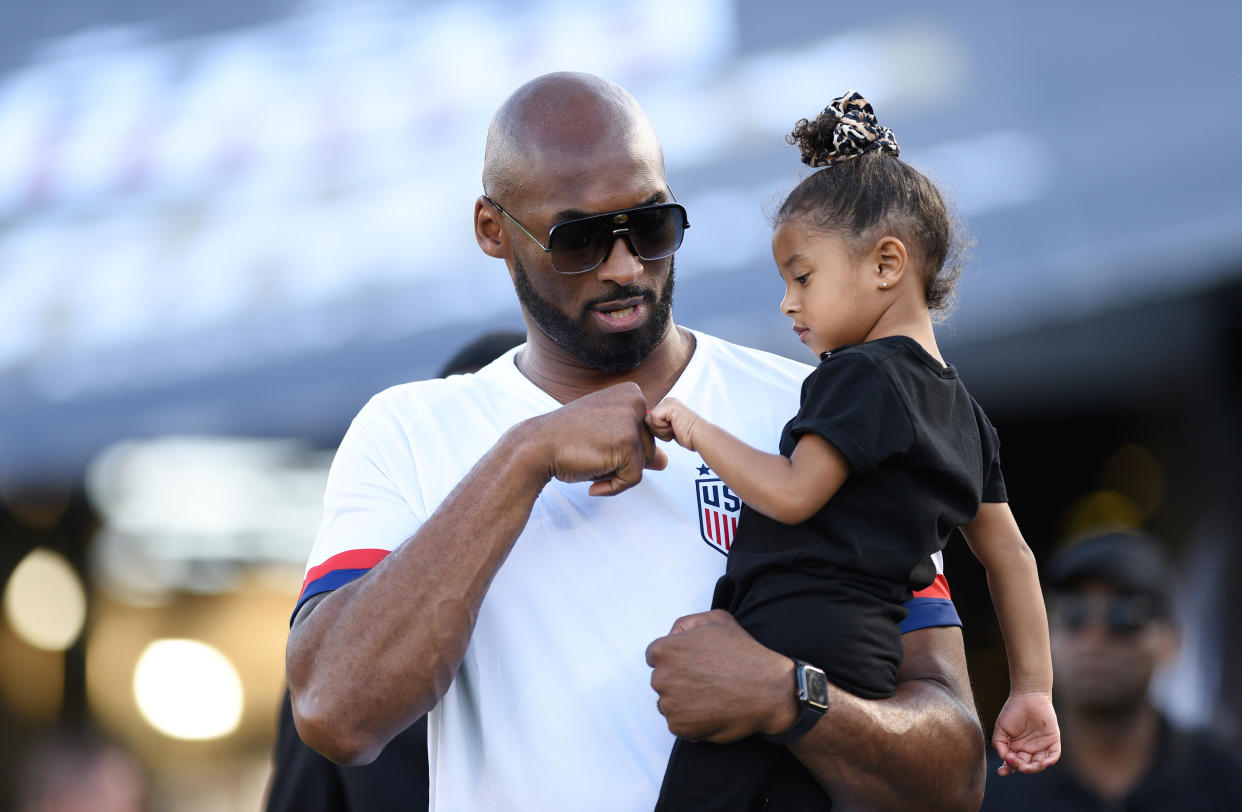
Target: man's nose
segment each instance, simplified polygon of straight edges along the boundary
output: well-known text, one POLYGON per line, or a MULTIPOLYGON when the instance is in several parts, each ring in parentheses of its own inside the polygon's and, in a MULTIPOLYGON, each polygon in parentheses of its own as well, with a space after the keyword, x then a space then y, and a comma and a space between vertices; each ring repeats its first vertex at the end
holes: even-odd
POLYGON ((633 284, 643 272, 643 265, 641 261, 633 250, 626 232, 620 232, 614 239, 608 255, 597 270, 598 278, 614 282, 623 286, 633 284))
POLYGON ((1092 647, 1099 647, 1108 645, 1113 637, 1105 621, 1101 618, 1093 618, 1074 631, 1080 645, 1084 645, 1092 647))

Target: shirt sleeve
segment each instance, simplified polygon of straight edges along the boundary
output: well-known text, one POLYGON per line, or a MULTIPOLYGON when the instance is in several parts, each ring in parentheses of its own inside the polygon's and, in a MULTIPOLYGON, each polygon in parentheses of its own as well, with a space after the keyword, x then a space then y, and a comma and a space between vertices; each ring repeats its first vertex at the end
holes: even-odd
POLYGON ((972 402, 980 432, 984 461, 984 479, 981 502, 1007 503, 1007 493, 1000 461, 1000 442, 998 434, 977 402, 972 402))
POLYGON ((426 518, 417 489, 399 486, 398 482, 416 482, 416 472, 408 438, 402 433, 385 396, 382 392, 370 401, 352 422, 332 462, 325 490, 322 520, 307 565, 301 591, 292 616, 310 597, 342 586, 363 575, 418 529, 426 518))
POLYGON ((833 445, 846 459, 855 473, 870 473, 886 460, 909 450, 915 439, 914 428, 903 399, 888 377, 872 358, 858 353, 846 353, 839 356, 829 356, 806 380, 803 390, 802 407, 790 426, 790 433, 796 437, 811 431, 833 445))
POLYGON ((910 599, 904 603, 908 615, 898 624, 902 634, 924 628, 946 626, 961 626, 962 623, 951 598, 948 582, 943 573, 943 553, 939 551, 930 556, 936 572, 933 582, 928 587, 915 591, 910 599))

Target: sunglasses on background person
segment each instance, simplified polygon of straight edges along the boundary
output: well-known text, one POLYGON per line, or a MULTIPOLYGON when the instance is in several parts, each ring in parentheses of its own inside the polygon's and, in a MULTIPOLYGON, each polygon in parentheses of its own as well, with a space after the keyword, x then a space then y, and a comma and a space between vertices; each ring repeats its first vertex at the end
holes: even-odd
POLYGON ((655 261, 672 255, 681 245, 685 229, 690 226, 684 207, 676 202, 655 204, 614 211, 563 221, 552 226, 546 246, 508 212, 485 194, 485 199, 549 255, 554 269, 563 274, 580 274, 593 270, 606 261, 617 239, 623 236, 632 252, 643 261, 655 261))
POLYGON ((1071 631, 1077 631, 1094 622, 1103 622, 1111 634, 1125 635, 1136 632, 1158 617, 1156 607, 1150 598, 1143 596, 1105 598, 1071 594, 1060 594, 1050 601, 1049 610, 1052 617, 1060 626, 1071 631))

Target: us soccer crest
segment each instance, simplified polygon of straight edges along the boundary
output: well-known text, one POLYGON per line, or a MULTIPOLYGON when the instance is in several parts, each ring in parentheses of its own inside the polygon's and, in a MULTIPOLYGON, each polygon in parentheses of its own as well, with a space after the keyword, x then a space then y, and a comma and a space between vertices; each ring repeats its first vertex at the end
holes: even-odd
POLYGON ((695 481, 701 537, 708 544, 727 556, 736 532, 742 502, 719 477, 710 476, 712 470, 703 464, 699 469, 700 478, 695 481))

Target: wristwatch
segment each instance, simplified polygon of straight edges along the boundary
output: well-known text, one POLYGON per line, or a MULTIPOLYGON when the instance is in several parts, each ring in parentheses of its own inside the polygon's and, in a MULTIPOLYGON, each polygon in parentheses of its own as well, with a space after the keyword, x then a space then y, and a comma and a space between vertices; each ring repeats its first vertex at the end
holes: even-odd
POLYGON ((799 715, 791 727, 778 734, 763 736, 767 741, 780 746, 788 745, 799 739, 815 725, 828 709, 829 705, 828 682, 824 671, 803 661, 794 659, 795 666, 796 694, 800 708, 799 715))

